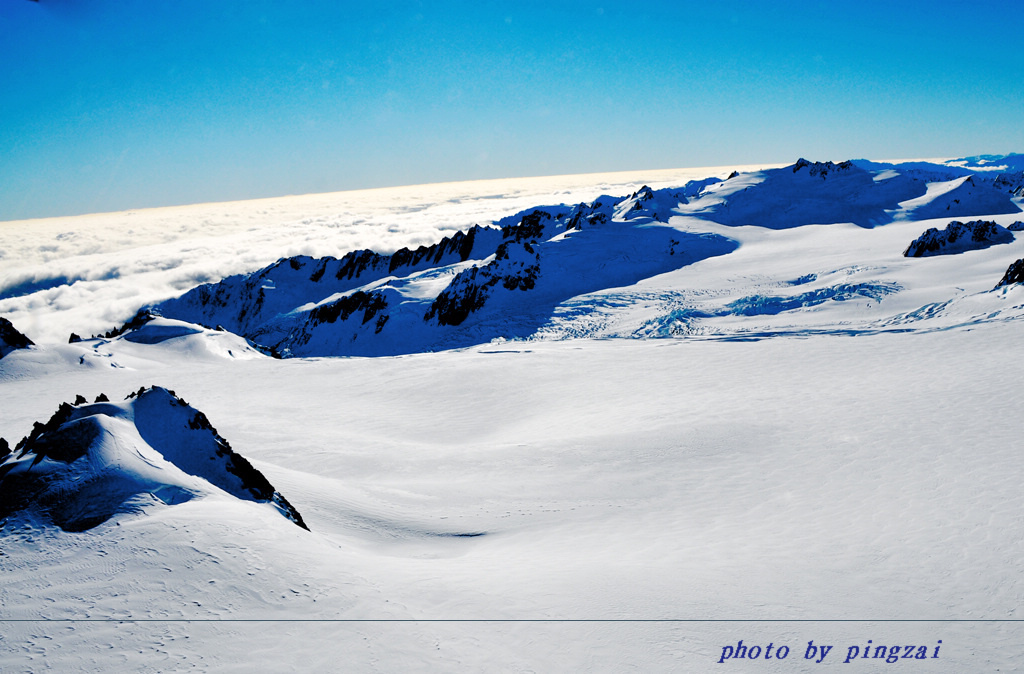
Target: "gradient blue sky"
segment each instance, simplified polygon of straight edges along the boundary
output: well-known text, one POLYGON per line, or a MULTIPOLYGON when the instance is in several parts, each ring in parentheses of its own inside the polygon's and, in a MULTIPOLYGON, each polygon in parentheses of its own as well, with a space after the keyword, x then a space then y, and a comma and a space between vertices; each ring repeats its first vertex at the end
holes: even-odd
POLYGON ((465 179, 789 161, 801 156, 816 159, 931 157, 1024 151, 1024 62, 1017 53, 1024 3, 1010 2, 529 2, 349 2, 306 0, 0 0, 0 220, 465 179))

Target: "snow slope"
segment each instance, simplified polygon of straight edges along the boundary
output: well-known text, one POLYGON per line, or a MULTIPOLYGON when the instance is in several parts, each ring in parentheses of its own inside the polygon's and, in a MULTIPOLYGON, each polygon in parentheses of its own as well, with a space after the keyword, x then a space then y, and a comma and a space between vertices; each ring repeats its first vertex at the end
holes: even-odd
MULTIPOLYGON (((911 241, 954 218, 913 219, 927 203, 885 202, 886 221, 859 223, 842 214, 814 224, 822 200, 810 198, 795 227, 714 218, 735 186, 777 181, 780 190, 830 183, 837 163, 823 180, 810 165, 694 186, 633 187, 606 205, 599 185, 583 203, 556 211, 557 194, 522 205, 490 223, 500 234, 508 258, 473 255, 312 298, 292 294, 279 318, 301 332, 314 312, 359 292, 382 292, 417 319, 432 330, 477 328, 473 339, 446 350, 377 357, 264 357, 236 335, 170 317, 155 318, 114 336, 16 350, 0 361, 0 436, 19 439, 73 396, 121 398, 152 383, 182 393, 302 514, 305 532, 271 506, 227 496, 185 471, 162 471, 160 480, 203 494, 186 502, 119 511, 85 531, 66 531, 23 509, 0 522, 0 619, 4 620, 0 664, 4 671, 62 670, 351 671, 747 671, 751 672, 880 671, 883 660, 858 656, 867 645, 927 646, 928 659, 890 663, 917 672, 1019 670, 1024 537, 1019 463, 1023 362, 1014 356, 1024 314, 1024 284, 996 285, 1013 262, 1024 257, 1017 213, 976 212, 956 218, 991 220, 1013 234, 1009 243, 933 257, 903 257, 911 241), (516 279, 455 325, 429 325, 421 316, 470 269, 516 279), (718 660, 739 643, 791 649, 786 660, 718 660), (673 261, 668 242, 730 242, 721 253, 673 261), (832 647, 822 663, 805 658, 809 644, 832 647)), ((344 320, 302 331, 327 354, 377 334, 355 309, 346 332, 322 332, 344 320)), ((305 258, 296 270, 287 259, 253 285, 283 290, 292 271, 304 289, 319 263, 305 258)), ((969 168, 931 165, 937 183, 959 180, 969 168)), ((137 401, 117 404, 105 424, 120 424, 137 401)), ((876 168, 867 190, 892 179, 888 165, 876 168)), ((991 187, 998 171, 973 178, 991 187)))

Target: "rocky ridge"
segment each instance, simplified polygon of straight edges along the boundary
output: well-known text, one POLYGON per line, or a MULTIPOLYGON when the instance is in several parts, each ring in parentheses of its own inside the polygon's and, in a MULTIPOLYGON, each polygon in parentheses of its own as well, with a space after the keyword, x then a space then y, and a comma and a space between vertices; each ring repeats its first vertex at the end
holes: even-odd
POLYGON ((90 404, 80 395, 73 404, 63 403, 46 423, 35 423, 30 433, 11 450, 6 441, 0 441, 0 519, 27 510, 68 531, 80 531, 97 526, 116 514, 142 511, 147 505, 171 505, 214 493, 225 493, 242 500, 270 505, 298 526, 307 528, 297 510, 272 486, 268 480, 220 436, 205 415, 168 390, 152 386, 129 394, 124 403, 111 404, 103 394, 90 404))
POLYGON ((2 358, 11 352, 20 349, 35 345, 31 340, 15 328, 10 321, 0 316, 0 358, 2 358))
POLYGON ((1001 287, 1008 286, 1013 284, 1024 283, 1024 259, 1018 259, 1010 265, 1002 278, 995 287, 997 289, 1001 287))
POLYGON ((1013 234, 1006 228, 992 221, 977 220, 967 222, 951 221, 944 229, 930 228, 912 242, 903 253, 903 257, 924 257, 938 255, 956 254, 970 250, 984 249, 993 245, 1011 243, 1014 238, 1013 234))

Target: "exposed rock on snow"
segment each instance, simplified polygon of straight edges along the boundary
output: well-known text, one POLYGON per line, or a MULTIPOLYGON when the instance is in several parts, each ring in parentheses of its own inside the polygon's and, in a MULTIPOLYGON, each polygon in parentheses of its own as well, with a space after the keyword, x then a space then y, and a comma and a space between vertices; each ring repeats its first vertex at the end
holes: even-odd
POLYGON ((33 342, 27 337, 16 329, 11 322, 4 318, 0 317, 0 359, 12 351, 32 346, 33 342))
POLYGON ((1018 259, 1009 266, 1005 274, 996 286, 996 288, 1024 282, 1024 259, 1018 259))
POLYGON ((573 208, 565 225, 566 230, 581 230, 586 226, 595 226, 607 222, 610 218, 610 208, 603 207, 602 201, 598 200, 589 204, 582 203, 573 208))
MULTIPOLYGON (((624 197, 603 195, 588 203, 536 206, 495 221, 493 227, 474 227, 431 246, 384 255, 364 249, 339 258, 287 258, 247 276, 236 276, 197 288, 156 306, 165 315, 201 325, 217 325, 250 339, 266 352, 279 356, 382 355, 461 347, 493 339, 529 337, 548 320, 557 305, 577 295, 622 287, 735 248, 719 235, 695 235, 689 225, 658 228, 678 214, 721 224, 786 229, 812 224, 852 223, 869 228, 911 218, 1020 212, 1006 184, 993 173, 934 163, 884 164, 862 160, 812 162, 802 158, 788 167, 689 182, 681 188, 653 189, 646 185, 624 197)), ((813 306, 822 298, 813 293, 805 298, 763 296, 768 303, 744 305, 743 311, 813 306)), ((956 253, 957 232, 942 248, 956 253)), ((841 300, 847 293, 838 289, 828 300, 841 300)))
POLYGON ((920 257, 961 253, 970 250, 975 250, 1012 242, 1014 237, 1006 228, 991 221, 976 220, 965 223, 952 220, 945 229, 930 228, 911 243, 903 253, 904 257, 920 257))
POLYGON ((492 262, 481 267, 475 266, 458 274, 433 302, 423 318, 428 321, 436 318, 438 325, 445 326, 459 325, 473 312, 482 308, 492 289, 499 284, 506 289, 528 291, 535 287, 540 270, 540 260, 536 240, 523 242, 516 236, 502 243, 498 248, 492 262))
POLYGON ((1002 189, 1007 191, 1015 197, 1020 197, 1024 196, 1024 171, 1004 173, 997 176, 993 182, 993 186, 998 189, 1002 189))
MULTIPOLYGON (((382 293, 367 293, 358 291, 338 300, 318 306, 310 312, 310 320, 316 325, 327 323, 333 323, 338 320, 347 320, 350 315, 358 311, 363 311, 362 322, 364 324, 370 321, 380 312, 387 308, 387 299, 382 293)), ((378 322, 377 331, 378 333, 388 317, 384 314, 378 322)))
MULTIPOLYGON (((557 303, 575 295, 625 285, 734 249, 736 244, 718 235, 684 232, 651 224, 665 222, 687 198, 680 190, 654 190, 645 186, 623 199, 604 195, 588 203, 531 208, 498 220, 493 228, 476 227, 430 247, 386 256, 359 250, 338 260, 300 257, 283 260, 248 277, 238 276, 202 286, 156 307, 161 313, 194 323, 224 326, 261 345, 274 356, 381 355, 466 346, 494 338, 527 337, 557 303), (462 328, 473 315, 473 325, 462 328)), ((690 187, 697 191, 718 181, 711 179, 690 187)))
POLYGON ((811 162, 801 157, 792 167, 793 173, 797 173, 807 167, 809 176, 819 176, 823 181, 830 173, 847 172, 854 168, 854 164, 848 160, 835 165, 832 161, 820 162, 811 162))
POLYGON ((521 242, 545 238, 545 226, 551 223, 552 217, 550 213, 538 209, 522 217, 518 224, 502 227, 502 236, 505 241, 521 242))
POLYGON ((160 317, 160 313, 147 309, 140 309, 133 318, 128 321, 121 326, 105 333, 101 336, 94 336, 94 339, 101 337, 109 339, 123 335, 127 332, 137 330, 151 321, 160 317))
POLYGON ((101 395, 94 404, 87 404, 81 395, 74 405, 63 403, 46 424, 36 422, 32 430, 0 463, 0 519, 21 511, 30 511, 67 530, 80 531, 94 527, 118 513, 140 511, 147 506, 159 503, 170 505, 214 494, 270 505, 302 528, 306 528, 301 516, 268 480, 218 434, 205 415, 166 389, 152 386, 130 394, 124 403, 111 404, 101 395))
POLYGON ((675 209, 681 205, 688 203, 688 200, 682 191, 670 190, 666 189, 655 191, 644 185, 640 190, 616 204, 613 217, 623 220, 632 221, 641 218, 649 218, 654 221, 667 222, 669 217, 674 214, 675 209))
POLYGON ((279 315, 311 301, 319 301, 336 294, 349 292, 372 282, 392 276, 405 276, 423 269, 487 257, 502 239, 498 229, 475 226, 464 232, 458 232, 430 246, 421 246, 414 250, 403 248, 390 255, 382 255, 370 250, 359 250, 348 253, 340 259, 329 257, 315 259, 308 256, 285 258, 252 274, 231 276, 215 283, 201 285, 176 298, 161 303, 156 307, 162 315, 204 325, 217 325, 241 335, 251 336, 279 315))

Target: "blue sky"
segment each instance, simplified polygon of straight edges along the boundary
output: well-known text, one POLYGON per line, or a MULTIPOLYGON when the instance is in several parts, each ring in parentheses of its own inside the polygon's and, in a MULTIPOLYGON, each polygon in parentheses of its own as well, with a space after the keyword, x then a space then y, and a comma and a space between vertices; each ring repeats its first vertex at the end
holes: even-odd
POLYGON ((1024 62, 1017 55, 1015 27, 1024 24, 1024 3, 988 2, 533 2, 442 2, 358 3, 310 0, 173 0, 0 0, 0 220, 453 180, 728 164, 790 162, 801 156, 816 159, 931 157, 1024 151, 1024 62))

